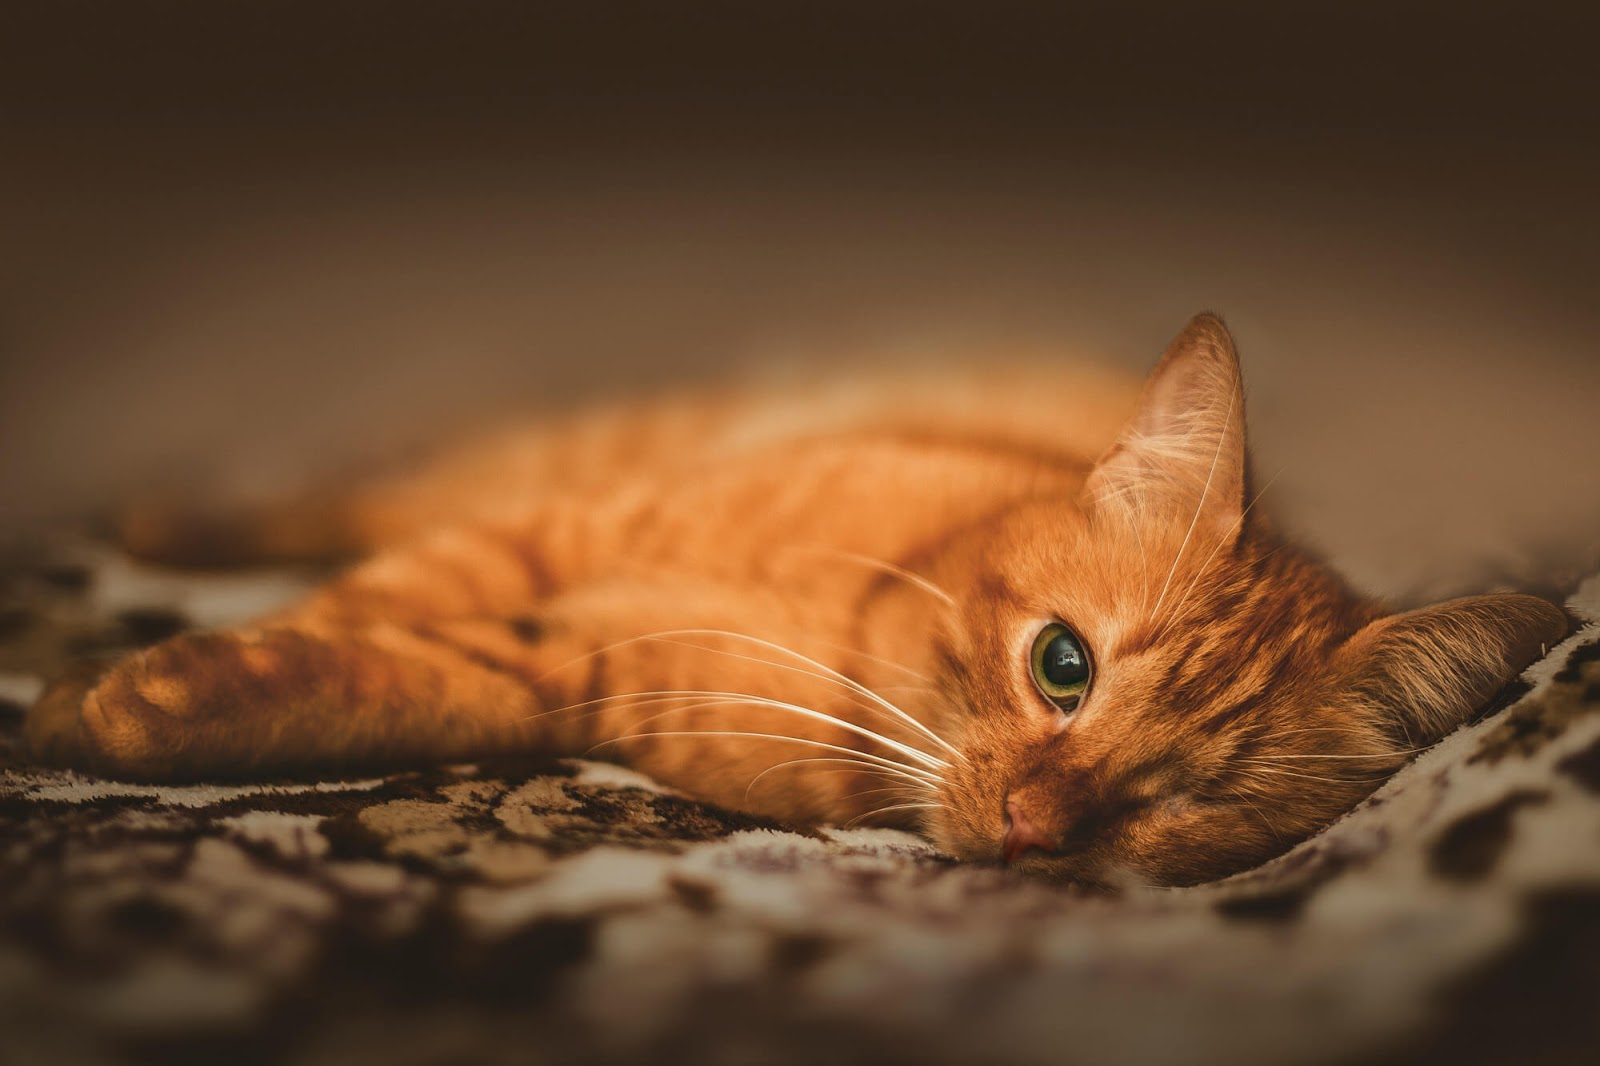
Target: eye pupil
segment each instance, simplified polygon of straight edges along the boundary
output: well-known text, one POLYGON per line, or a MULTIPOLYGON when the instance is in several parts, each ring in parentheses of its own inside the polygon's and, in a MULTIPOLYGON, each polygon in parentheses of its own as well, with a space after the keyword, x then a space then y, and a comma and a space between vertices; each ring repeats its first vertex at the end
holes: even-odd
POLYGON ((1087 687, 1092 672, 1088 653, 1083 643, 1071 629, 1061 623, 1053 623, 1043 628, 1035 639, 1032 651, 1032 666, 1035 682, 1043 694, 1067 711, 1075 707, 1087 687))
POLYGON ((1044 658, 1045 672, 1047 679, 1056 685, 1065 687, 1080 683, 1088 677, 1081 649, 1074 638, 1069 633, 1062 633, 1053 638, 1048 644, 1044 658))

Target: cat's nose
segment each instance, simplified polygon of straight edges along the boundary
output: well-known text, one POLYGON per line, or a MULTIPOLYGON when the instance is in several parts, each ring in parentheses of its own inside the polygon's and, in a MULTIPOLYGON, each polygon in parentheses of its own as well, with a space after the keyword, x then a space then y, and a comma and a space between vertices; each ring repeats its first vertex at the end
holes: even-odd
POLYGON ((1056 849, 1056 844, 1029 820, 1019 802, 1014 798, 1008 798, 1005 808, 1005 830, 1002 843, 1004 862, 1008 865, 1013 864, 1030 849, 1036 848, 1048 852, 1056 849))

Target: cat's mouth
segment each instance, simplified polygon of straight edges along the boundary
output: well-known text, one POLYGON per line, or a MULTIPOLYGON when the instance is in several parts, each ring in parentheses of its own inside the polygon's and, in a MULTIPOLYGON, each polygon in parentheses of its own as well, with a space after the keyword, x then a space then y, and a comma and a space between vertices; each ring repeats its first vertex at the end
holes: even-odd
POLYGON ((1103 875, 1100 865, 1086 852, 1065 853, 1019 809, 1004 813, 991 825, 979 826, 952 808, 934 813, 945 816, 930 820, 923 830, 942 851, 963 862, 1004 868, 1037 879, 1087 887, 1108 886, 1114 882, 1103 875))
POLYGON ((1183 791, 1141 798, 1111 810, 1084 810, 1052 833, 1052 824, 1032 817, 1022 802, 996 800, 1001 815, 986 825, 970 814, 972 803, 935 812, 943 817, 931 820, 924 830, 944 852, 962 861, 998 867, 1026 877, 1097 893, 1113 893, 1137 887, 1190 885, 1210 881, 1247 869, 1272 856, 1235 848, 1203 846, 1181 830, 1198 819, 1215 819, 1217 804, 1202 795, 1183 791), (1142 852, 1133 846, 1143 837, 1161 841, 1142 852))

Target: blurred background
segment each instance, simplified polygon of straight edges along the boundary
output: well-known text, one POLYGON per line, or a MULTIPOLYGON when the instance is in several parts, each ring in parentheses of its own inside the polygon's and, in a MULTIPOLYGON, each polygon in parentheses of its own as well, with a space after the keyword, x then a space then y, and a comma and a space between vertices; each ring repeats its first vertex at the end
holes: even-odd
POLYGON ((384 455, 508 412, 776 368, 823 373, 870 358, 912 363, 954 350, 1088 353, 1142 370, 1194 310, 1221 310, 1242 344, 1257 465, 1280 516, 1366 588, 1411 600, 1499 583, 1552 586, 1600 561, 1600 175, 1592 52, 1600 17, 1586 11, 1301 4, 713 3, 212 3, 58 0, 6 5, 0 37, 0 534, 34 529, 158 487, 217 494, 256 490, 384 455))

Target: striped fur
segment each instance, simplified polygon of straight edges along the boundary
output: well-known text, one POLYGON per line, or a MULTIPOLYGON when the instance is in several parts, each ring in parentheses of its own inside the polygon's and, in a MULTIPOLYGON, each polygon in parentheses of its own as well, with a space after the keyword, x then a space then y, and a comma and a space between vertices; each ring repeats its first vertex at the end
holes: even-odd
POLYGON ((112 773, 157 778, 261 774, 541 751, 614 757, 712 801, 796 820, 917 827, 964 860, 998 861, 1012 809, 1033 828, 1022 867, 1076 882, 1192 883, 1243 868, 1281 851, 1356 803, 1415 750, 1457 725, 1565 628, 1561 612, 1531 597, 1500 594, 1392 616, 1274 534, 1249 497, 1243 394, 1231 338, 1215 316, 1198 316, 1173 344, 1143 389, 1088 369, 1038 367, 781 398, 726 394, 675 398, 500 436, 415 473, 216 523, 148 510, 129 519, 128 541, 147 554, 226 558, 357 553, 369 556, 296 607, 244 629, 177 637, 117 665, 95 683, 58 685, 36 707, 28 728, 39 757, 112 773), (1082 705, 1065 715, 1035 688, 1027 653, 1041 627, 1061 619, 1085 639, 1097 672, 1082 705))

